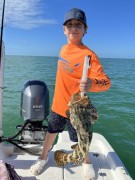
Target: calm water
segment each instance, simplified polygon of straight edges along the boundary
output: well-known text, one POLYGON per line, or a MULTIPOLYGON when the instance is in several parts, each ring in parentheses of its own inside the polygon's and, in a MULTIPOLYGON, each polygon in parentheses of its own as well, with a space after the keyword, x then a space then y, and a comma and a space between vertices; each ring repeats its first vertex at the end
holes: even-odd
MULTIPOLYGON (((94 126, 94 131, 103 134, 118 154, 128 170, 132 177, 135 179, 135 60, 131 59, 100 59, 104 68, 106 72, 112 80, 112 86, 110 90, 106 92, 100 93, 90 93, 93 102, 97 108, 99 112, 100 117, 98 122, 94 126)), ((16 130, 15 128, 17 124, 22 124, 23 120, 20 116, 20 104, 21 90, 25 82, 31 79, 38 79, 43 81, 47 84, 50 94, 50 106, 52 101, 54 89, 56 69, 57 63, 57 57, 53 57, 17 56, 6 56, 5 65, 5 84, 6 88, 4 92, 4 112, 3 116, 4 120, 3 124, 4 128, 4 135, 9 136, 14 134, 16 130)))

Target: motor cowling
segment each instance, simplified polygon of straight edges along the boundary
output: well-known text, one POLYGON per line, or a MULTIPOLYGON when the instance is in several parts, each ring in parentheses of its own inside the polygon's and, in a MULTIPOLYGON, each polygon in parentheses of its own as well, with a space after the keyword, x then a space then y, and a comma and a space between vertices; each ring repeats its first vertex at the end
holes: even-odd
POLYGON ((35 122, 36 121, 42 121, 46 119, 49 114, 49 91, 46 85, 43 81, 37 80, 30 80, 25 83, 23 88, 21 92, 21 109, 20 113, 22 117, 25 121, 28 120, 35 122))

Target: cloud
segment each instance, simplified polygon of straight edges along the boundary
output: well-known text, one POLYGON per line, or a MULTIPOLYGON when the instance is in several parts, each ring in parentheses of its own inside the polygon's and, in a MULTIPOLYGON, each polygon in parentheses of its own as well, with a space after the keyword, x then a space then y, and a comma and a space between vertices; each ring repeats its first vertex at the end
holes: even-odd
MULTIPOLYGON (((5 25, 11 27, 13 27, 21 29, 29 29, 36 28, 41 26, 48 25, 56 24, 58 22, 54 19, 50 19, 44 16, 47 15, 47 9, 43 3, 43 0, 6 0, 5 18, 5 25)), ((0 7, 2 8, 2 3, 0 3, 0 7)))

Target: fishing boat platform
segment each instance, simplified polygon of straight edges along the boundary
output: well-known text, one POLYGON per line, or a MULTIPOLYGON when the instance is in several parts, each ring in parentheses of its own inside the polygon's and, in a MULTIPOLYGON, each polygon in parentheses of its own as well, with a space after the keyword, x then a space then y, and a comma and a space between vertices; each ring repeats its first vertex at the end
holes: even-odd
MULTIPOLYGON (((27 153, 23 153, 23 152, 10 145, 4 145, 2 142, 0 145, 0 157, 3 161, 13 165, 16 171, 21 178, 23 180, 53 180, 51 179, 60 180, 83 180, 83 170, 81 165, 76 165, 68 164, 64 166, 60 167, 57 166, 54 160, 54 154, 55 150, 61 149, 66 151, 66 152, 70 153, 73 151, 71 147, 74 143, 69 140, 68 132, 64 130, 64 132, 59 134, 59 137, 57 143, 49 153, 49 161, 46 165, 41 173, 37 176, 33 176, 30 171, 30 167, 38 157, 38 156, 31 155, 27 153)), ((93 164, 96 175, 95 180, 132 180, 121 160, 105 138, 102 135, 95 133, 93 135, 92 143, 91 143, 89 155, 91 159, 92 164, 93 164)), ((35 145, 36 146, 27 145, 28 147, 26 148, 29 148, 36 152, 37 148, 39 151, 39 147, 35 145)), ((41 147, 40 152, 42 149, 41 147)))

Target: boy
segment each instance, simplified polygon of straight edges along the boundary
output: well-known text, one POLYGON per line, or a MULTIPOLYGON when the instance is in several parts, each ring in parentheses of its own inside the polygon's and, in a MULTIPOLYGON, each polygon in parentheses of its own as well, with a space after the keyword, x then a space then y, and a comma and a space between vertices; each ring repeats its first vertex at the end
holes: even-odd
MULTIPOLYGON (((57 134, 63 131, 66 125, 67 125, 71 141, 77 142, 77 137, 75 129, 72 126, 70 122, 65 113, 68 108, 68 104, 70 97, 74 94, 78 92, 88 92, 86 91, 95 92, 100 92, 105 91, 109 89, 111 85, 110 79, 106 75, 104 71, 96 54, 83 44, 82 40, 83 36, 87 33, 87 28, 88 30, 85 13, 81 9, 73 8, 66 13, 63 25, 64 34, 67 36, 67 44, 62 47, 60 54, 58 64, 56 80, 54 97, 52 107, 51 116, 48 127, 48 132, 45 138, 43 149, 42 153, 40 157, 31 167, 31 172, 35 175, 39 174, 42 170, 44 166, 48 161, 48 152, 53 143, 55 139, 57 134), (90 55, 90 63, 91 67, 88 71, 88 77, 86 81, 80 81, 82 74, 85 55, 86 56, 90 55)), ((84 178, 89 180, 95 177, 95 173, 89 157, 88 155, 82 164, 83 168, 84 178)))

